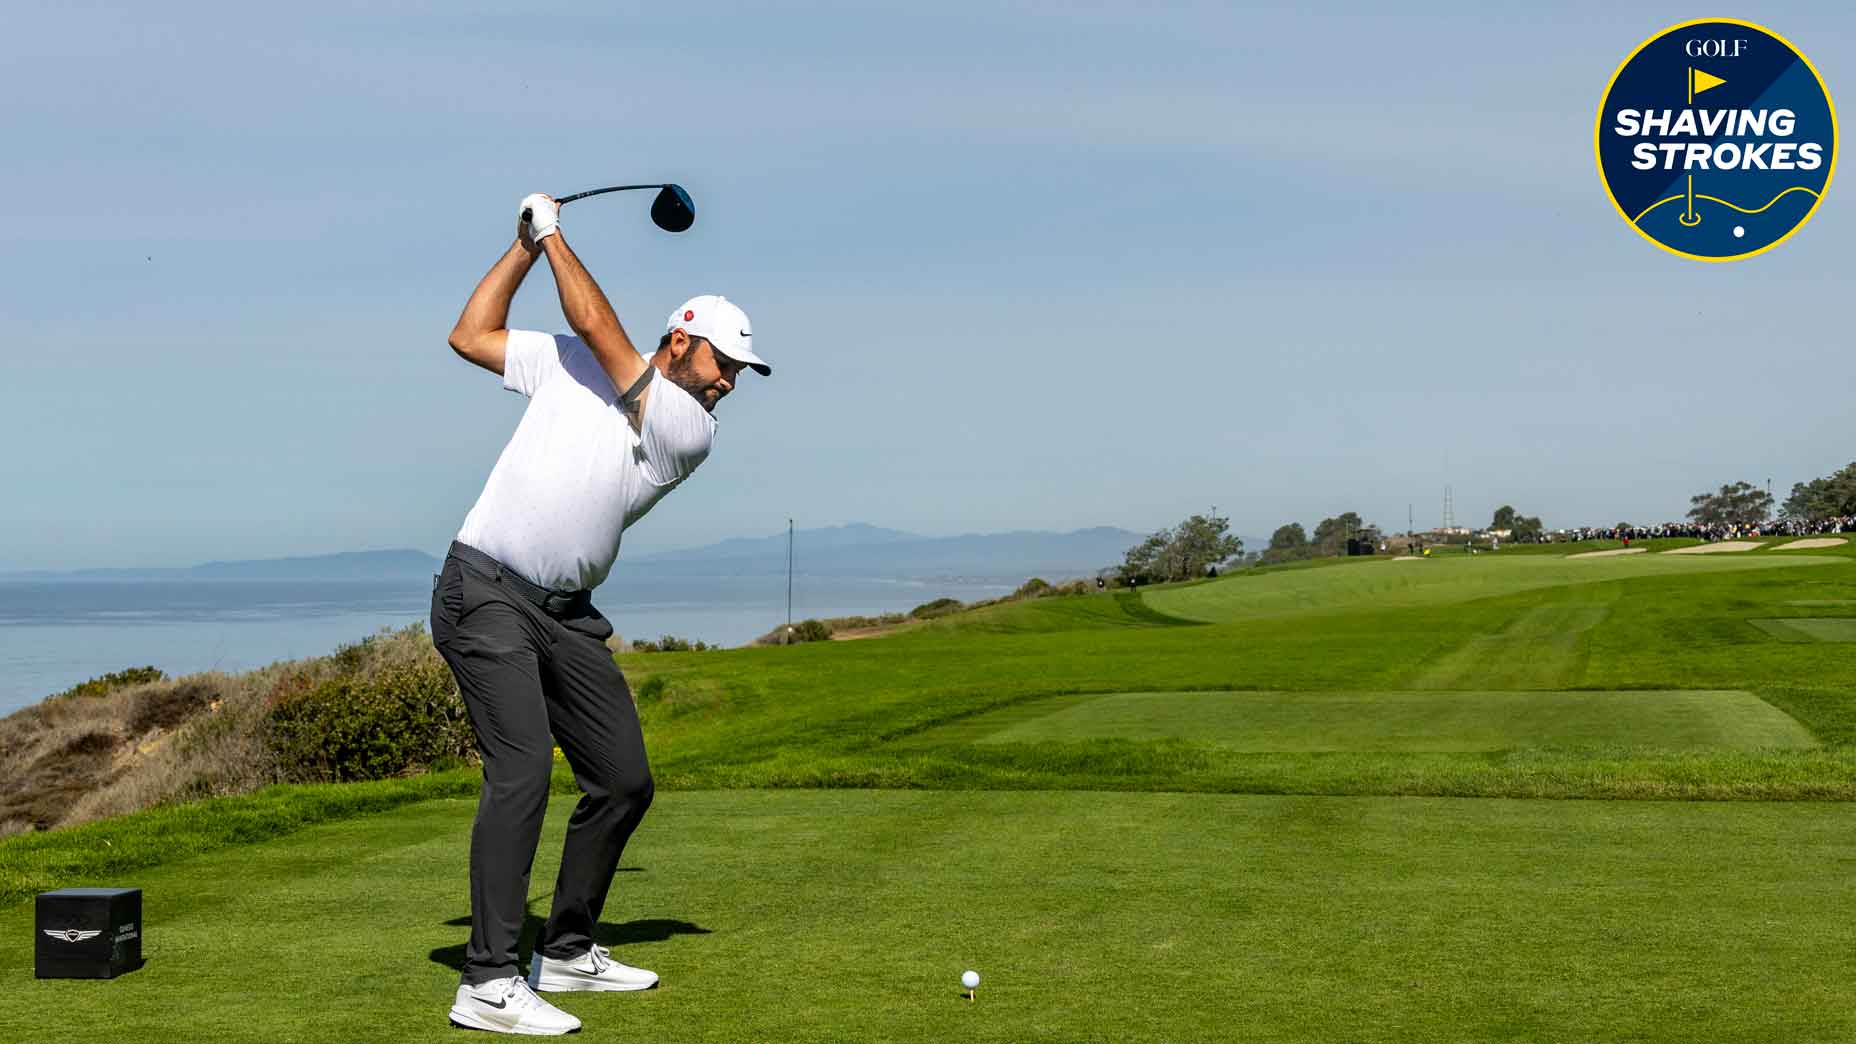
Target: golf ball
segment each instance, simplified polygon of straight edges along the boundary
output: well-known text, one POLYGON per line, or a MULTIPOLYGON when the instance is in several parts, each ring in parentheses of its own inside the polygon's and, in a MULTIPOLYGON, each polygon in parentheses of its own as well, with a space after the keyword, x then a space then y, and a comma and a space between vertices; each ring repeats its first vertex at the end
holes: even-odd
POLYGON ((968 970, 961 975, 961 981, 963 986, 968 989, 975 989, 980 983, 980 976, 976 971, 968 970))

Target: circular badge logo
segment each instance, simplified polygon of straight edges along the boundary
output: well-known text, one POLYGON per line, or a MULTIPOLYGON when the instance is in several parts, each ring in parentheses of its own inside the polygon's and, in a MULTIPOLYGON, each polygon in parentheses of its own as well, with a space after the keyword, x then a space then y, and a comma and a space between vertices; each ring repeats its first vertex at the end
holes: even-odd
POLYGON ((1614 73, 1600 106, 1595 131, 1596 160, 1608 195, 1625 221, 1661 248, 1694 260, 1725 261, 1753 256, 1775 247, 1805 224, 1826 193, 1835 167, 1837 126, 1831 96, 1809 60, 1784 38, 1754 23, 1728 19, 1705 19, 1671 26, 1641 44, 1614 73))

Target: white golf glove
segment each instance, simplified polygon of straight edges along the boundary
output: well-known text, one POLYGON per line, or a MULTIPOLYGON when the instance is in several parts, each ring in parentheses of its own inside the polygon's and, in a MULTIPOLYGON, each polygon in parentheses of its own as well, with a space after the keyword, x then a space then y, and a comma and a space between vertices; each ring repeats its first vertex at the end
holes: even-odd
POLYGON ((558 232, 560 204, 543 193, 533 193, 523 198, 519 207, 519 213, 526 211, 529 215, 524 231, 528 238, 538 244, 541 240, 558 232))

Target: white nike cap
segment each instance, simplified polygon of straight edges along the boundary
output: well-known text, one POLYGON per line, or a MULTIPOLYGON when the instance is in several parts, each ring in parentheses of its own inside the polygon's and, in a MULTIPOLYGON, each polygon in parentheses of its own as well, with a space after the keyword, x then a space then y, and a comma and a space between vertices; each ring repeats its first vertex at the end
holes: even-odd
POLYGON ((751 346, 751 325, 744 311, 721 295, 701 295, 688 300, 670 315, 665 332, 683 329, 689 336, 707 339, 716 350, 727 357, 750 367, 763 376, 771 376, 771 366, 754 353, 751 346))

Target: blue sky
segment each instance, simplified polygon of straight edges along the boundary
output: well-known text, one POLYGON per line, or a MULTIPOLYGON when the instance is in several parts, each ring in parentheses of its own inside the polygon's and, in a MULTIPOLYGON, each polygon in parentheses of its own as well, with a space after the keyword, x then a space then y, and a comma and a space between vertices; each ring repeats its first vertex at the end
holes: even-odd
MULTIPOLYGON (((632 180, 677 179, 696 197, 698 224, 681 238, 651 228, 643 196, 599 198, 566 209, 566 231, 640 342, 688 295, 721 291, 747 308, 775 379, 748 378, 723 407, 714 456, 626 539, 631 553, 859 520, 930 534, 1111 524, 1146 531, 1215 505, 1246 535, 1351 509, 1390 528, 1436 525, 1446 482, 1462 519, 1482 522, 1502 502, 1558 525, 1679 518, 1691 493, 1740 478, 1786 488, 1856 460, 1856 362, 1847 328, 1853 213, 1837 180, 1808 226, 1776 252, 1711 266, 1656 251, 1613 213, 1592 161, 1591 125, 1607 79, 1632 47, 1666 25, 1713 12, 1668 4, 1333 6, 1014 4, 592 5, 109 5, 27 3, 15 10, 0 49, 5 227, 0 294, 10 336, 0 458, 0 568, 150 565, 377 547, 443 548, 473 501, 524 401, 449 353, 444 337, 474 283, 506 244, 518 198, 632 180)), ((1734 10, 1802 46, 1837 97, 1856 80, 1856 19, 1845 6, 1749 4, 1734 10)), ((518 325, 560 328, 551 282, 538 269, 511 315, 518 325)))

